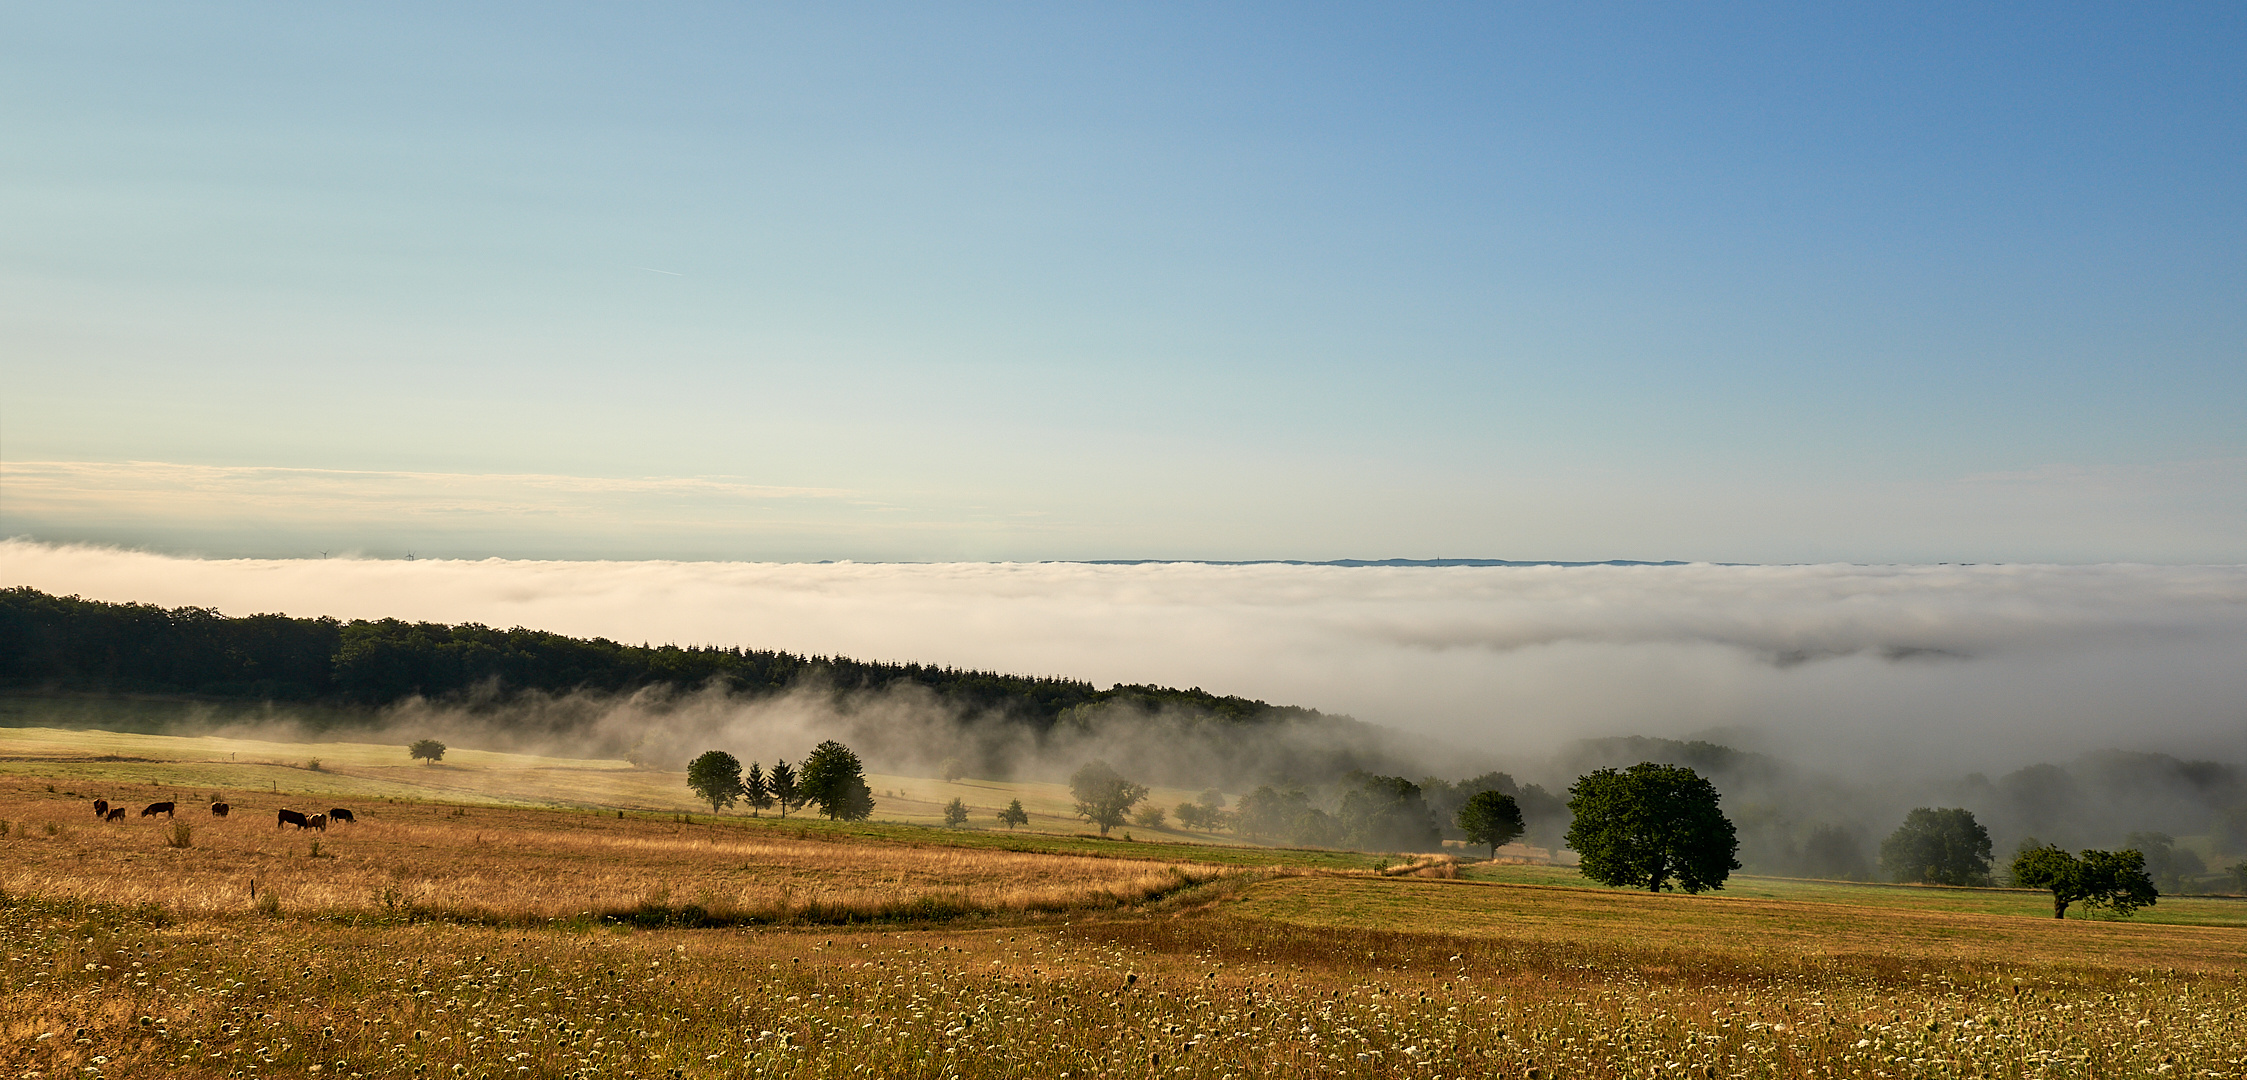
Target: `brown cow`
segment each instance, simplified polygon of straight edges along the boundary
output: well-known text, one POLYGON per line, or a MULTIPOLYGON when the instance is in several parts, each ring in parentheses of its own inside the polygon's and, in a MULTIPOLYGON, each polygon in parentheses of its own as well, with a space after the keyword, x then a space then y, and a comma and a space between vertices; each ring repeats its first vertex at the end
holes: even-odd
POLYGON ((105 799, 96 799, 93 804, 94 812, 98 818, 106 818, 109 805, 105 799))
POLYGON ((286 825, 293 824, 302 829, 310 826, 306 816, 299 812, 287 809, 280 809, 277 813, 277 828, 286 825))
POLYGON ((168 817, 174 817, 175 803, 170 801, 151 803, 141 812, 140 817, 149 817, 160 813, 168 817))
POLYGON ((122 807, 117 807, 109 810, 104 820, 108 822, 121 822, 125 819, 126 813, 126 809, 122 807))
POLYGON ((327 816, 323 814, 312 814, 307 819, 307 826, 324 832, 328 822, 327 816))
POLYGON ((355 823, 355 817, 352 811, 346 808, 332 808, 326 813, 331 822, 355 823))
POLYGON ((210 809, 212 815, 216 817, 227 817, 230 811, 230 805, 224 802, 212 802, 210 809))

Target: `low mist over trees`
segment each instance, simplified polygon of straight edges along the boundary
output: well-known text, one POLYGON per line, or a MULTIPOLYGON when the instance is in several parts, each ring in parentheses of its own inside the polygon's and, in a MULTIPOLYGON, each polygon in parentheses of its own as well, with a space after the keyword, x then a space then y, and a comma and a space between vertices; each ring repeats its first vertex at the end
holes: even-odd
POLYGON ((1144 780, 1188 786, 1248 784, 1288 775, 1327 780, 1356 768, 1401 774, 1410 738, 1341 716, 1202 690, 1119 684, 1102 690, 1080 680, 737 648, 633 645, 526 629, 384 620, 344 622, 268 615, 230 618, 206 609, 106 603, 18 588, 0 590, 0 690, 37 694, 193 696, 174 713, 182 723, 213 714, 204 704, 231 704, 237 716, 273 717, 255 704, 292 703, 287 722, 309 732, 388 727, 404 716, 446 725, 449 737, 486 739, 485 745, 549 748, 566 741, 575 755, 624 757, 643 764, 683 763, 704 747, 716 712, 817 712, 817 721, 887 770, 942 768, 942 775, 1005 778, 1028 766, 1040 772, 1093 758, 1130 762, 1144 780))
POLYGON ((1431 851, 1441 847, 1441 834, 1437 821, 1427 807, 1419 786, 1401 777, 1355 773, 1345 778, 1345 791, 1336 816, 1341 829, 1341 845, 1362 850, 1395 851, 1431 851))
POLYGON ((1268 842, 1302 846, 1332 846, 1340 841, 1340 828, 1332 816, 1313 805, 1307 793, 1294 787, 1283 790, 1263 784, 1240 799, 1233 814, 1233 827, 1239 835, 1268 842))
POLYGON ((2142 853, 2145 870, 2155 886, 2165 893, 2183 892, 2187 884, 2208 871, 2206 863, 2195 851, 2175 846, 2177 838, 2161 832, 2130 832, 2124 839, 2124 848, 2142 853))
MULTIPOLYGON (((1750 872, 1828 878, 1987 882, 1988 872, 1924 850, 1890 852, 1881 842, 1910 807, 1968 811, 1996 847, 2031 835, 2071 849, 2139 850, 2158 889, 2179 892, 2234 888, 2225 869, 2247 860, 2247 767, 2111 749, 1990 774, 1821 771, 1753 749, 1756 732, 1681 740, 1633 736, 1572 742, 1548 759, 1522 760, 1502 745, 1447 747, 1329 714, 1195 689, 1118 685, 1102 690, 1077 680, 750 649, 648 645, 470 624, 226 615, 204 608, 111 603, 0 588, 0 689, 43 713, 81 712, 142 730, 203 729, 229 723, 284 724, 301 736, 361 729, 380 742, 434 734, 458 746, 621 758, 676 769, 710 745, 730 739, 801 740, 812 729, 851 745, 871 770, 952 778, 1058 779, 1084 761, 1108 761, 1138 784, 1247 793, 1228 805, 1223 796, 1165 804, 1166 824, 1276 843, 1425 851, 1441 841, 1470 841, 1458 813, 1479 792, 1496 791, 1515 799, 1526 845, 1557 850, 1572 822, 1562 788, 1577 776, 1649 762, 1691 769, 1722 793, 1741 862, 1750 872), (1462 760, 1463 780, 1429 772, 1462 760)), ((753 812, 791 813, 805 803, 750 762, 737 798, 753 812)))
POLYGON ((1098 826, 1102 835, 1107 835, 1112 827, 1123 824, 1129 811, 1149 793, 1146 787, 1126 779, 1105 761, 1096 760, 1083 764, 1069 780, 1077 815, 1098 826))
POLYGON ((1938 809, 1923 807, 1911 810, 1900 827, 1881 844, 1881 865, 1891 881, 1960 886, 1988 885, 1992 846, 1989 834, 1970 811, 1963 808, 1938 809))
POLYGON ((1580 870, 1588 877, 1609 885, 1642 887, 1657 892, 1675 886, 1689 893, 1721 888, 1732 870, 1738 869, 1736 831, 1720 810, 1720 797, 1713 785, 1689 768, 1647 762, 1622 770, 1600 769, 1581 777, 1571 789, 1569 806, 1574 816, 1566 841, 1580 855, 1580 870))
POLYGON ((282 701, 330 701, 378 707, 411 697, 482 696, 500 701, 515 693, 623 692, 660 684, 686 690, 716 684, 738 693, 778 692, 813 678, 836 691, 875 690, 904 683, 925 689, 959 710, 1007 716, 1043 731, 1075 709, 1119 705, 1142 709, 1179 706, 1228 723, 1319 716, 1318 711, 1193 690, 1119 685, 1104 691, 1078 680, 735 648, 631 645, 518 628, 501 630, 481 625, 254 615, 232 618, 206 608, 107 603, 19 587, 0 590, 0 687, 124 693, 172 693, 282 701))
POLYGON ((1456 814, 1456 824, 1470 842, 1489 846, 1494 859, 1498 848, 1511 842, 1524 832, 1521 812, 1515 798, 1495 790, 1484 790, 1469 798, 1456 814))
POLYGON ((1802 845, 1793 865, 1799 876, 1840 880, 1864 880, 1870 876, 1871 867, 1862 838, 1853 830, 1840 825, 1820 824, 1812 829, 1802 845))

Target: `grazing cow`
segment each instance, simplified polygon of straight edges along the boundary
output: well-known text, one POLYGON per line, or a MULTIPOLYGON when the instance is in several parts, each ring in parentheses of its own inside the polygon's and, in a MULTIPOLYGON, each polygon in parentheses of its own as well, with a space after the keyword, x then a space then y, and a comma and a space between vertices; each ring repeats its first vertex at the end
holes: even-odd
POLYGON ((141 812, 140 817, 149 817, 160 813, 168 817, 174 816, 175 808, 175 803, 170 801, 151 803, 141 812))
POLYGON ((105 799, 96 799, 93 804, 94 812, 98 818, 102 818, 106 819, 109 805, 105 799))
POLYGON ((123 807, 116 807, 109 810, 104 820, 108 822, 122 822, 126 816, 126 809, 123 807))
POLYGON ((216 817, 227 817, 230 811, 230 805, 224 802, 212 802, 210 809, 212 815, 216 817))
POLYGON ((287 809, 280 809, 277 813, 277 828, 286 825, 294 824, 301 829, 309 826, 306 816, 299 812, 287 809))
POLYGON ((307 819, 307 827, 318 829, 324 832, 328 822, 327 816, 323 814, 312 814, 307 819))
POLYGON ((326 813, 331 822, 355 823, 355 817, 352 811, 346 808, 332 808, 326 813))

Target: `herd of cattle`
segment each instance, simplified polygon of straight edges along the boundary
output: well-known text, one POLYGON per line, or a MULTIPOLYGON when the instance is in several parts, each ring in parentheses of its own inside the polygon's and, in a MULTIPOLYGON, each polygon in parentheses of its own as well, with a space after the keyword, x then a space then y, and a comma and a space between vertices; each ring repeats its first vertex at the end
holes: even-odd
MULTIPOLYGON (((330 823, 355 823, 355 816, 349 808, 335 807, 323 813, 308 814, 288 809, 278 809, 276 827, 293 825, 301 829, 316 829, 324 831, 330 823)), ((97 818, 107 822, 121 822, 127 817, 127 808, 121 805, 113 807, 106 799, 96 799, 92 805, 97 818)), ((173 817, 177 808, 174 801, 150 803, 139 814, 144 818, 159 815, 173 817)), ((227 817, 232 807, 226 802, 213 802, 210 806, 210 813, 216 817, 227 817)))

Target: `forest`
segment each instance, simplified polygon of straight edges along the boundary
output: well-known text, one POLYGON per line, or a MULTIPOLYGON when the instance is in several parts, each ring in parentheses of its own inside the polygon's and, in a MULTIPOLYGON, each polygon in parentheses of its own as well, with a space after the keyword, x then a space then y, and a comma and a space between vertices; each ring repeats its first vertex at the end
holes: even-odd
POLYGON ((206 699, 338 704, 375 708, 416 697, 502 703, 521 693, 628 692, 658 686, 682 691, 715 685, 740 695, 775 693, 813 683, 844 693, 918 686, 960 713, 1002 718, 1046 732, 1071 711, 1119 705, 1145 712, 1175 706, 1223 722, 1320 720, 1319 711, 1188 689, 1119 684, 1103 691, 1081 680, 738 648, 632 644, 513 627, 505 630, 479 625, 254 614, 234 618, 208 608, 105 602, 17 587, 0 591, 0 689, 78 693, 189 695, 206 699))

